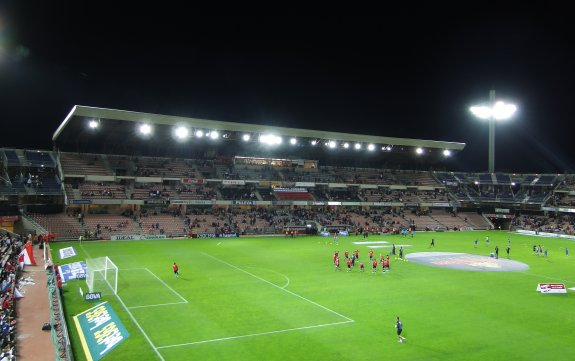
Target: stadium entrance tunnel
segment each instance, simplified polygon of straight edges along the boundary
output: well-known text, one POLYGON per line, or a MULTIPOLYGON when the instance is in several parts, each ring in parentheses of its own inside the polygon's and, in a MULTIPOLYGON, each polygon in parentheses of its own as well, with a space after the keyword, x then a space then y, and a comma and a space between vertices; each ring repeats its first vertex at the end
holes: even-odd
POLYGON ((438 252, 420 252, 406 255, 406 258, 410 261, 436 267, 473 271, 501 272, 522 271, 529 269, 528 264, 505 258, 496 258, 488 256, 462 253, 438 252))

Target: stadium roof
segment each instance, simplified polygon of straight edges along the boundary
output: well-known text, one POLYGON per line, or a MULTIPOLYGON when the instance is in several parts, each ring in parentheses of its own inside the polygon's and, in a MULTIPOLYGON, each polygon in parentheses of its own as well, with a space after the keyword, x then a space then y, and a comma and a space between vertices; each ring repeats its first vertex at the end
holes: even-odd
MULTIPOLYGON (((193 135, 196 130, 202 130, 203 132, 218 131, 220 135, 219 144, 234 140, 241 144, 241 139, 244 134, 250 134, 252 142, 257 140, 259 135, 272 134, 287 139, 293 137, 297 138, 299 143, 309 145, 313 139, 318 143, 334 141, 340 146, 347 142, 351 144, 359 143, 366 147, 369 143, 381 148, 387 147, 397 150, 413 149, 419 147, 438 153, 446 150, 459 151, 464 149, 465 143, 391 137, 372 135, 332 132, 320 130, 303 129, 221 121, 146 113, 91 107, 76 105, 56 130, 52 139, 56 147, 62 150, 85 152, 121 154, 139 154, 144 151, 149 154, 150 147, 156 149, 156 154, 165 151, 164 155, 169 155, 170 149, 176 146, 172 136, 172 129, 176 126, 184 126, 191 130, 192 137, 187 142, 187 148, 200 143, 193 135), (154 127, 154 134, 146 139, 139 137, 136 130, 137 126, 145 123, 154 127), (100 123, 100 130, 89 129, 87 123, 92 120, 100 123)), ((213 146, 205 143, 206 147, 213 146)))

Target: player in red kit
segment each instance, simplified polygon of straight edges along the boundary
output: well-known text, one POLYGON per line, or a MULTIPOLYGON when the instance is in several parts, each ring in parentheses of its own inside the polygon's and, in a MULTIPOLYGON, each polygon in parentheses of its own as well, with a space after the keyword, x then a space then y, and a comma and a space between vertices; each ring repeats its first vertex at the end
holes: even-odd
POLYGON ((362 262, 360 262, 360 272, 364 272, 364 263, 362 262))
POLYGON ((176 263, 177 262, 174 262, 172 267, 173 269, 174 274, 176 278, 179 278, 179 269, 176 263))
POLYGON ((340 270, 340 261, 338 256, 335 260, 335 269, 336 271, 340 270))
POLYGON ((370 249, 369 254, 370 258, 370 262, 373 261, 373 251, 374 250, 370 249))
POLYGON ((357 248, 355 251, 355 259, 358 260, 359 260, 359 251, 357 248))
POLYGON ((347 271, 349 272, 351 271, 351 267, 352 263, 351 259, 348 259, 347 262, 347 271))
POLYGON ((376 262, 378 261, 374 260, 372 266, 372 273, 375 273, 377 268, 378 263, 376 262))
POLYGON ((349 259, 349 253, 346 249, 345 254, 345 258, 346 260, 349 259))

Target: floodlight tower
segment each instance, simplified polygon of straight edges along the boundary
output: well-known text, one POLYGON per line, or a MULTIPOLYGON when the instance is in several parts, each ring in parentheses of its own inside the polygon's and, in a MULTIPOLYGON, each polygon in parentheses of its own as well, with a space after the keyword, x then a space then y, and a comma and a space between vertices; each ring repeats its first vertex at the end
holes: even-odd
POLYGON ((516 112, 517 108, 514 104, 509 104, 502 101, 496 101, 495 96, 495 90, 490 90, 489 97, 489 105, 479 105, 470 107, 470 111, 478 118, 488 120, 489 124, 489 143, 488 166, 488 173, 494 173, 495 142, 495 122, 499 120, 504 120, 508 119, 516 112))

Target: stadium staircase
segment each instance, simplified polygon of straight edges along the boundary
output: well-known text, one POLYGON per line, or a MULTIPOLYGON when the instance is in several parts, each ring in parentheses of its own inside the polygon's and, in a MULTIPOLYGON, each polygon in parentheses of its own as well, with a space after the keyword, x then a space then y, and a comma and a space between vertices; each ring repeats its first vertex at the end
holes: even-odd
POLYGON ((24 151, 20 149, 16 149, 15 152, 17 156, 19 161, 19 165, 22 167, 26 167, 28 164, 28 162, 25 156, 24 151))

